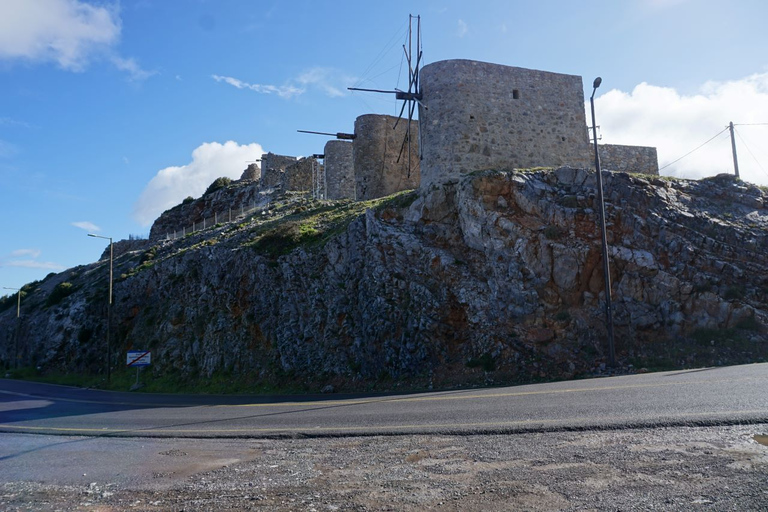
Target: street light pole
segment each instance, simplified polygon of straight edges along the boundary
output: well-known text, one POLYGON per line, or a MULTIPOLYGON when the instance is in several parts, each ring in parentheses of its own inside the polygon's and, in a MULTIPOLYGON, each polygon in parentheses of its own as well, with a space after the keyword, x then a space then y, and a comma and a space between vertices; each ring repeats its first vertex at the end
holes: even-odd
POLYGON ((18 361, 19 357, 18 354, 20 331, 20 309, 21 289, 14 288, 8 287, 3 287, 4 289, 13 290, 17 291, 17 330, 15 343, 14 364, 14 368, 18 368, 18 361))
POLYGON ((107 323, 106 346, 107 344, 107 383, 111 383, 111 348, 110 339, 111 317, 112 296, 113 282, 113 238, 89 233, 87 236, 109 240, 110 253, 109 274, 109 291, 108 300, 107 323))
POLYGON ((595 164, 597 180, 599 210, 603 265, 605 292, 605 310, 607 329, 609 348, 609 366, 615 366, 615 354, 613 320, 611 293, 611 286, 605 215, 605 210, 601 170, 598 148, 595 116, 594 97, 597 89, 600 85, 602 80, 600 76, 593 81, 593 90, 590 99, 591 109, 595 164))

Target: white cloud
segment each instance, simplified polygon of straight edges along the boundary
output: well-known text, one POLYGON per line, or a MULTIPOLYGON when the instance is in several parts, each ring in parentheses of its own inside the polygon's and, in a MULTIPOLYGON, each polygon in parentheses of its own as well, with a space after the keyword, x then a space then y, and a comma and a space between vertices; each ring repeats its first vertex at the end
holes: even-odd
POLYGON ((93 5, 80 0, 1 0, 0 5, 0 60, 19 60, 44 63, 53 62, 63 69, 77 72, 84 71, 92 61, 105 59, 110 62, 119 70, 127 73, 132 80, 144 80, 157 72, 143 70, 134 58, 124 58, 116 54, 115 47, 119 42, 122 27, 117 7, 93 5))
POLYGON ((459 18, 458 22, 458 26, 457 33, 458 37, 463 38, 468 32, 468 26, 466 22, 459 18))
POLYGON ((215 179, 221 176, 238 179, 247 166, 246 162, 260 159, 265 150, 257 143, 241 145, 233 141, 228 141, 223 144, 215 142, 201 144, 192 153, 192 161, 185 165, 168 167, 159 171, 149 182, 134 205, 133 217, 144 226, 149 225, 164 211, 178 204, 188 196, 199 197, 215 179))
POLYGON ((38 249, 19 249, 11 252, 10 256, 16 258, 25 256, 29 256, 30 258, 35 259, 41 255, 41 251, 38 249))
POLYGON ((276 94, 281 97, 288 99, 303 94, 305 90, 290 85, 282 86, 255 84, 251 84, 232 77, 212 75, 212 78, 218 82, 224 82, 239 89, 249 89, 262 94, 276 94))
POLYGON ((328 97, 341 97, 347 94, 346 88, 356 81, 355 77, 348 76, 336 69, 323 67, 313 67, 301 73, 297 78, 282 86, 256 84, 252 84, 233 77, 212 75, 212 78, 218 82, 223 82, 240 89, 247 89, 264 94, 275 94, 284 99, 289 99, 304 94, 311 89, 319 90, 328 97))
MULTIPOLYGON (((682 95, 674 89, 641 83, 630 93, 614 90, 596 98, 597 124, 601 126, 602 143, 654 146, 658 148, 659 164, 663 167, 696 148, 725 128, 731 120, 736 124, 736 141, 741 179, 755 183, 768 184, 768 152, 764 143, 768 134, 768 126, 746 125, 768 123, 768 72, 733 81, 705 83, 694 95, 682 95)), ((708 144, 663 170, 661 174, 692 178, 696 178, 734 171, 730 141, 726 132, 708 144)), ((587 100, 587 115, 590 120, 589 104, 587 100)))
POLYGON ((115 11, 104 7, 97 7, 75 0, 4 0, 0 5, 0 59, 23 59, 33 61, 53 61, 65 70, 80 71, 85 68, 94 54, 104 50, 117 42, 121 28, 119 19, 115 11))
POLYGON ((88 221, 81 221, 77 222, 72 222, 71 225, 79 228, 89 232, 96 232, 101 231, 101 228, 93 223, 88 221))

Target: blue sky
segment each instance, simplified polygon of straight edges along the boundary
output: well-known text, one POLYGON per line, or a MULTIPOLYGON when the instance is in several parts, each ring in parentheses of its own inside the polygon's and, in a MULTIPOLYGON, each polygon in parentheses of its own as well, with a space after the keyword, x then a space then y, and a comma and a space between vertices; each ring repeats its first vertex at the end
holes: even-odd
MULTIPOLYGON (((370 2, 203 0, 0 0, 0 178, 2 182, 0 258, 0 286, 17 287, 52 272, 97 260, 106 241, 85 237, 91 231, 116 240, 146 233, 156 215, 189 195, 199 196, 217 176, 239 177, 246 165, 265 151, 298 156, 321 152, 326 138, 301 134, 295 130, 352 131, 355 117, 369 112, 396 114, 399 107, 392 97, 346 91, 347 86, 383 88, 405 87, 401 59, 408 13, 422 15, 424 62, 463 58, 584 76, 585 88, 599 75, 604 79, 596 103, 603 142, 657 146, 662 167, 719 133, 731 121, 736 121, 742 178, 768 185, 768 80, 768 39, 763 35, 768 6, 764 1, 651 0, 599 1, 407 1, 370 2)), ((730 142, 723 135, 701 149, 661 173, 695 178, 731 170, 730 142)))

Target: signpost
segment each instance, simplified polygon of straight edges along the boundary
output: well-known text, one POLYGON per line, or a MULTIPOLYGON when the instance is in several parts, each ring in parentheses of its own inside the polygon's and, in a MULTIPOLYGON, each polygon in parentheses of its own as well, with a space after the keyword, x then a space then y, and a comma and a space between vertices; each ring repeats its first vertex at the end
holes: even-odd
POLYGON ((130 367, 132 366, 137 368, 136 383, 131 388, 132 391, 140 388, 139 380, 139 374, 141 367, 150 366, 151 362, 151 351, 127 351, 127 366, 130 367))

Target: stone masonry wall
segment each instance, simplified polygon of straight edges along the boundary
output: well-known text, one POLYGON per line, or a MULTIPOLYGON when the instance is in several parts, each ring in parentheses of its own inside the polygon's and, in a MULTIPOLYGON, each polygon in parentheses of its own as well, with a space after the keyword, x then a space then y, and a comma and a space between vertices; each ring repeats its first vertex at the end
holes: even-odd
POLYGON ((280 181, 282 185, 282 190, 301 191, 310 191, 312 188, 312 165, 315 160, 312 158, 302 158, 294 163, 286 167, 281 176, 280 181))
POLYGON ((607 145, 598 145, 601 167, 604 170, 659 175, 659 170, 657 153, 657 149, 653 147, 618 145, 605 144, 607 145))
POLYGON ((326 199, 355 199, 355 179, 353 153, 353 144, 342 140, 331 140, 326 143, 324 150, 325 181, 326 195, 326 199))
POLYGON ((400 151, 407 131, 408 119, 402 119, 393 130, 397 118, 392 116, 368 114, 358 117, 355 122, 355 139, 353 143, 353 155, 355 179, 355 200, 367 200, 385 196, 399 191, 419 188, 420 174, 418 122, 411 122, 410 135, 410 168, 407 142, 401 155, 400 151))
POLYGON ((261 188, 273 187, 281 183, 281 174, 287 167, 297 162, 296 157, 278 155, 270 152, 266 154, 262 155, 261 180, 261 188))
POLYGON ((424 103, 428 109, 420 107, 422 158, 421 187, 427 187, 434 183, 459 180, 460 175, 479 170, 496 169, 569 166, 579 168, 589 167, 590 157, 581 77, 466 60, 447 60, 429 64, 421 70, 420 77, 424 103))

